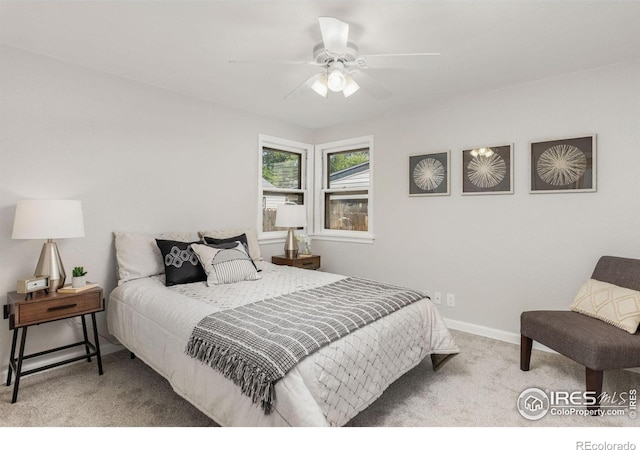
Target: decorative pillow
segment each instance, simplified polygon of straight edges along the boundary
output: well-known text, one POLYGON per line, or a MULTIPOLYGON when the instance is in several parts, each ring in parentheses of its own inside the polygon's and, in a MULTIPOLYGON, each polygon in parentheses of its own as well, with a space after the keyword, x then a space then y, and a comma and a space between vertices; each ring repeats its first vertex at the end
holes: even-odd
POLYGON ((200 231, 199 234, 202 240, 206 237, 221 239, 231 238, 243 234, 246 236, 249 254, 254 261, 262 261, 262 256, 257 236, 257 232, 255 228, 248 228, 244 229, 213 230, 205 231, 200 231))
POLYGON ((164 265, 162 255, 156 243, 155 238, 190 242, 198 239, 197 234, 192 232, 172 232, 152 234, 120 232, 114 232, 117 266, 118 264, 118 285, 134 279, 152 276, 164 273, 164 265))
MULTIPOLYGON (((250 255, 246 234, 243 234, 236 236, 228 238, 215 238, 207 236, 203 238, 206 244, 218 245, 236 242, 241 242, 244 246, 246 252, 250 255)), ((259 273, 262 270, 257 268, 253 259, 251 259, 259 273)))
POLYGON ((590 279, 580 289, 571 307, 571 310, 577 312, 599 319, 624 330, 632 334, 636 333, 640 320, 640 292, 625 288, 612 284, 592 279, 590 279))
POLYGON ((157 245, 161 252, 165 269, 165 282, 166 286, 204 281, 208 278, 201 265, 197 256, 191 247, 191 244, 200 242, 184 242, 180 241, 156 239, 157 245))
POLYGON ((223 244, 219 247, 211 245, 199 244, 192 244, 191 247, 198 257, 207 275, 207 286, 232 283, 247 280, 257 280, 261 278, 254 264, 245 249, 243 244, 239 242, 232 248, 225 248, 231 244, 223 244))

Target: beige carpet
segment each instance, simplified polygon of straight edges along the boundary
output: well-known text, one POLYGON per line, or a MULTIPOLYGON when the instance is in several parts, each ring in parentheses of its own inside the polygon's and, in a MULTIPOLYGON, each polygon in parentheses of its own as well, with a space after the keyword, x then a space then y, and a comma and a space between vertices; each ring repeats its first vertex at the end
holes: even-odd
MULTIPOLYGON (((530 373, 519 371, 519 346, 464 333, 453 331, 461 353, 446 363, 439 372, 433 372, 428 358, 396 382, 373 404, 349 423, 354 427, 527 427, 533 426, 554 427, 612 427, 640 425, 640 419, 630 419, 627 415, 620 417, 547 416, 535 423, 520 416, 516 408, 516 400, 524 389, 535 386, 543 389, 579 391, 583 389, 583 368, 559 355, 534 351, 530 373)), ((12 387, 0 386, 0 425, 8 427, 207 427, 216 425, 202 413, 174 393, 168 383, 138 359, 130 360, 128 352, 122 351, 103 357, 104 375, 98 377, 96 363, 81 362, 24 378, 21 382, 18 403, 10 404, 12 387)), ((624 371, 605 372, 604 391, 609 392, 626 392, 640 386, 640 374, 624 371)))

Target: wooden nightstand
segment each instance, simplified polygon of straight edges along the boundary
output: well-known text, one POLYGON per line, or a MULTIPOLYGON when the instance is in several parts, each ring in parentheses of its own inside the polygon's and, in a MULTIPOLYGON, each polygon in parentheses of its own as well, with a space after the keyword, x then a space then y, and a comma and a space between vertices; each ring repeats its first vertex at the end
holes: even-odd
POLYGON ((5 319, 9 319, 9 328, 13 331, 13 335, 6 386, 11 384, 12 373, 16 372, 12 402, 16 403, 20 378, 27 375, 84 359, 91 363, 91 357, 95 356, 98 364, 99 376, 103 373, 96 322, 94 313, 104 311, 103 289, 97 286, 77 293, 54 293, 34 295, 31 299, 25 299, 25 295, 12 292, 7 293, 7 302, 3 310, 5 319), (84 340, 71 344, 28 355, 24 354, 27 331, 29 326, 78 316, 81 316, 84 340), (25 371, 22 371, 22 364, 25 359, 32 358, 82 345, 86 348, 86 354, 25 371), (94 336, 94 344, 88 339, 85 315, 91 314, 94 336), (22 329, 18 358, 15 354, 19 329, 22 329))
POLYGON ((320 255, 315 255, 305 256, 299 255, 295 258, 288 258, 283 255, 278 256, 272 256, 272 263, 278 265, 285 265, 305 269, 316 270, 320 268, 321 260, 320 255))

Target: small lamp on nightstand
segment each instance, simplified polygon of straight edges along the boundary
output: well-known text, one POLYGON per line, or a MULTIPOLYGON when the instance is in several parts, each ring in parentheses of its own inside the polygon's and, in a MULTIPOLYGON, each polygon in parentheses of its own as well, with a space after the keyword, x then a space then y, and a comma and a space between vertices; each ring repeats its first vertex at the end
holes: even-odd
POLYGON ((287 227, 288 229, 287 237, 285 242, 284 253, 287 258, 297 258, 298 248, 294 233, 294 229, 300 227, 305 227, 307 223, 306 220, 306 208, 304 205, 290 204, 286 204, 277 206, 275 227, 287 227))
POLYGON ((27 199, 18 201, 16 208, 13 230, 12 239, 46 239, 35 272, 35 276, 48 276, 50 281, 50 291, 55 291, 64 286, 66 275, 54 238, 67 238, 84 237, 84 226, 81 202, 74 200, 43 200, 27 199))

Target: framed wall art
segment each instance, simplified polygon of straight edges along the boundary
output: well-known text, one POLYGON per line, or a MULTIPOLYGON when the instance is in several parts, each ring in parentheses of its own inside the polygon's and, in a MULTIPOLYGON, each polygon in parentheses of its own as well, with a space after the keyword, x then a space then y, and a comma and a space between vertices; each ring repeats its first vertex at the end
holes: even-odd
POLYGON ((442 152, 429 153, 418 155, 411 155, 409 158, 409 196, 425 196, 450 195, 450 151, 444 151, 442 152))
POLYGON ((588 135, 583 137, 564 138, 531 143, 530 167, 531 171, 531 193, 586 192, 596 192, 596 135, 588 135))
POLYGON ((467 150, 463 150, 462 165, 462 195, 489 194, 509 194, 513 193, 513 144, 505 144, 486 147, 480 147, 467 150))

